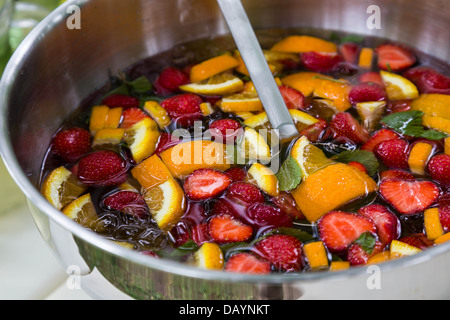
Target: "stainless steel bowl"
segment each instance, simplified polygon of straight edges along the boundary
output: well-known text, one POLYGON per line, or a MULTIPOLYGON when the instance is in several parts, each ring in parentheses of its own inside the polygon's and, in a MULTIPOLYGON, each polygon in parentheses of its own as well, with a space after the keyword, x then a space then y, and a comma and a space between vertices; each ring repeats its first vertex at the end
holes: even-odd
MULTIPOLYGON (((327 299, 368 298, 433 299, 450 298, 450 244, 437 247, 415 256, 387 263, 377 268, 362 268, 336 273, 312 273, 297 275, 250 276, 202 270, 172 262, 145 257, 103 239, 66 218, 39 195, 38 184, 42 162, 52 135, 65 119, 93 89, 107 82, 108 71, 120 70, 149 56, 162 52, 187 41, 227 34, 228 30, 215 0, 72 0, 61 6, 32 31, 15 53, 6 69, 0 87, 1 120, 0 125, 0 147, 6 165, 28 200, 32 214, 43 237, 71 276, 72 285, 80 285, 95 298, 176 299, 327 299), (81 29, 68 29, 67 20, 80 8, 81 29)), ((383 37, 402 42, 420 49, 444 61, 450 62, 450 21, 450 6, 446 0, 243 0, 255 29, 276 28, 316 28, 383 37), (367 20, 375 13, 367 9, 375 4, 381 11, 381 29, 368 29, 367 20)))

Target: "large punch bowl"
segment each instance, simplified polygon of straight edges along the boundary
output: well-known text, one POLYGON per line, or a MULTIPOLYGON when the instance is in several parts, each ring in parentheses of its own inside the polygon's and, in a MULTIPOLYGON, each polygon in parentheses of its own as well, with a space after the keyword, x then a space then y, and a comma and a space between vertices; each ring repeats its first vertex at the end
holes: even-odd
MULTIPOLYGON (((0 125, 0 144, 3 157, 10 172, 26 196, 33 216, 42 235, 70 275, 74 285, 80 284, 93 298, 108 299, 132 298, 137 299, 324 299, 368 298, 432 299, 448 298, 450 283, 450 243, 434 248, 415 256, 387 263, 377 268, 361 268, 335 273, 312 273, 297 275, 252 276, 200 270, 189 266, 143 256, 108 241, 72 222, 55 209, 40 195, 38 187, 41 166, 52 135, 63 122, 92 91, 107 82, 109 71, 121 70, 145 58, 165 51, 176 45, 190 41, 230 33, 215 0, 72 0, 62 5, 33 30, 14 54, 4 74, 0 89, 1 120, 0 125), (77 16, 81 18, 78 27, 75 23, 77 16)), ((443 61, 450 62, 450 7, 445 0, 243 0, 255 29, 290 28, 307 28, 333 30, 387 38, 413 46, 443 61), (380 26, 374 20, 380 8, 380 26)))

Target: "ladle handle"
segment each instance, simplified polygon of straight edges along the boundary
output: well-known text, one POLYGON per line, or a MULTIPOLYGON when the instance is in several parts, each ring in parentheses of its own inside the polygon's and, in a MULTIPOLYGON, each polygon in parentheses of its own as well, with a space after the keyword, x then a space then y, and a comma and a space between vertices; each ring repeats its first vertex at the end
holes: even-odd
POLYGON ((293 121, 289 111, 279 90, 260 45, 244 8, 240 0, 217 0, 242 57, 249 72, 252 80, 265 109, 272 127, 279 130, 280 139, 289 139, 298 135, 299 133, 293 121))

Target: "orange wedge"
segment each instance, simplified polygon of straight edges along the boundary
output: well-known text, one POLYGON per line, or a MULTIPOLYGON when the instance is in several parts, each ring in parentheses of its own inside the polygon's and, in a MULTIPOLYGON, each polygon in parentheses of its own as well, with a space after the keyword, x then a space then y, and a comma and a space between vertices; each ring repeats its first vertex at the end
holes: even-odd
POLYGON ((153 188, 144 191, 144 197, 152 215, 161 230, 166 231, 170 231, 172 228, 179 220, 183 216, 185 208, 185 200, 184 193, 178 182, 173 179, 170 179, 165 182, 153 188))
POLYGON ((113 129, 118 128, 122 117, 123 108, 112 108, 110 109, 109 109, 107 117, 105 123, 104 128, 107 129, 113 129))
POLYGON ((359 66, 362 68, 370 69, 372 68, 374 55, 374 50, 371 48, 362 48, 360 53, 359 62, 359 66))
POLYGON ((90 130, 93 135, 99 130, 104 129, 113 129, 118 128, 121 120, 123 108, 115 108, 111 109, 106 106, 94 106, 91 111, 90 126, 90 130))
POLYGON ((97 131, 94 137, 92 145, 93 148, 103 148, 114 147, 118 146, 124 137, 125 135, 125 129, 119 128, 115 129, 101 129, 97 131))
POLYGON ((265 138, 258 132, 252 128, 248 127, 244 129, 244 134, 240 143, 238 147, 240 154, 241 158, 244 159, 259 161, 266 161, 270 160, 271 156, 271 151, 269 146, 265 138))
POLYGON ((144 110, 152 117, 152 119, 156 121, 160 129, 163 129, 170 124, 171 120, 170 117, 167 112, 158 102, 154 101, 147 101, 144 106, 144 110))
POLYGON ((428 238, 432 241, 434 241, 444 235, 444 231, 442 225, 440 221, 440 216, 439 209, 437 208, 433 208, 425 211, 424 216, 424 220, 425 232, 428 238))
POLYGON ((331 42, 323 40, 319 38, 308 36, 290 36, 282 40, 272 47, 271 51, 285 52, 292 53, 317 52, 327 52, 331 53, 333 52, 337 52, 337 45, 331 42))
POLYGON ((445 154, 450 155, 450 137, 449 137, 445 139, 445 154))
POLYGON ((257 93, 239 93, 233 95, 225 96, 222 100, 220 104, 221 109, 226 112, 234 112, 232 113, 241 112, 259 112, 263 111, 263 105, 257 93))
POLYGON ((433 147, 429 143, 425 143, 419 142, 414 145, 411 149, 408 160, 409 167, 412 173, 420 175, 424 175, 426 166, 431 156, 433 151, 433 147))
POLYGON ((248 173, 250 177, 250 181, 255 183, 259 188, 269 195, 276 198, 279 194, 279 184, 278 180, 276 176, 271 169, 259 163, 254 163, 249 169, 248 173))
POLYGON ((42 186, 41 192, 46 199, 57 209, 60 210, 73 201, 86 191, 87 187, 78 180, 69 170, 64 167, 59 167, 51 172, 46 178, 42 186))
POLYGON ((163 183, 172 178, 170 171, 157 155, 153 155, 135 167, 131 171, 133 176, 139 183, 144 189, 151 189, 163 183))
POLYGON ((435 243, 435 244, 439 245, 447 242, 450 242, 450 232, 448 233, 447 233, 443 235, 434 241, 435 243))
POLYGON ((69 218, 85 226, 90 226, 91 222, 95 221, 97 219, 97 215, 96 210, 91 198, 91 194, 87 194, 80 197, 72 202, 63 209, 62 213, 69 218))
POLYGON ((449 135, 450 135, 450 119, 425 115, 424 115, 422 119, 423 125, 428 128, 443 132, 449 135))
POLYGON ((190 79, 192 83, 200 82, 212 77, 216 75, 235 68, 239 66, 239 61, 227 54, 225 54, 220 56, 212 58, 194 66, 191 70, 190 75, 190 79))
POLYGON ((410 256, 415 255, 422 252, 422 250, 410 245, 400 241, 394 240, 393 240, 390 247, 390 257, 391 259, 395 259, 410 256))
POLYGON ((367 263, 367 265, 376 265, 389 261, 391 257, 390 258, 390 253, 389 251, 385 251, 375 255, 372 257, 370 257, 367 263))
POLYGON ((347 270, 350 269, 350 263, 346 261, 335 261, 331 262, 330 268, 329 270, 334 272, 339 271, 347 270))
POLYGON ((161 153, 161 159, 175 178, 183 178, 198 169, 209 168, 224 171, 228 170, 230 167, 229 159, 227 159, 226 146, 220 143, 200 140, 196 140, 179 144, 161 153))
POLYGON ((126 130, 125 142, 127 142, 134 160, 138 163, 142 162, 145 159, 153 154, 156 148, 160 134, 157 124, 155 121, 149 118, 145 118, 130 128, 126 130))
POLYGON ((388 96, 390 100, 411 100, 419 98, 419 92, 417 88, 414 83, 407 79, 397 74, 392 73, 384 71, 380 71, 383 81, 386 87, 386 91, 388 96))
POLYGON ((216 96, 230 95, 242 91, 244 88, 244 82, 239 78, 231 74, 224 73, 213 76, 203 81, 188 84, 180 86, 180 89, 186 92, 195 93, 195 94, 216 96))
POLYGON ((305 244, 303 248, 306 258, 311 269, 319 269, 328 267, 328 254, 324 245, 322 241, 318 241, 320 242, 316 242, 305 244))
POLYGON ((200 248, 194 255, 195 262, 197 266, 204 269, 215 270, 219 270, 223 269, 224 263, 224 258, 223 253, 218 244, 212 243, 204 243, 200 248))
POLYGON ((211 104, 212 103, 206 102, 201 104, 200 103, 200 108, 202 113, 204 116, 208 116, 214 113, 215 111, 211 104))
POLYGON ((427 116, 438 117, 448 119, 450 119, 450 95, 434 94, 423 94, 417 99, 411 102, 411 106, 412 110, 416 110, 424 112, 427 116))

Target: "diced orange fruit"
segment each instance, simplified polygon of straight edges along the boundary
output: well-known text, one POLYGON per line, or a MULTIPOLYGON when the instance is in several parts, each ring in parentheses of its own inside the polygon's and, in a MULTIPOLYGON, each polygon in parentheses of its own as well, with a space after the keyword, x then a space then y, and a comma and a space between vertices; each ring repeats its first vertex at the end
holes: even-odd
POLYGON ((270 49, 273 51, 293 53, 316 52, 331 52, 329 53, 337 52, 337 45, 331 42, 323 40, 319 38, 308 36, 289 36, 279 42, 270 49))
POLYGON ((450 242, 450 232, 448 233, 447 233, 443 235, 434 241, 435 243, 435 244, 439 245, 447 242, 450 242))
POLYGON ((410 169, 412 173, 420 175, 424 175, 426 166, 431 156, 433 151, 433 147, 429 143, 425 143, 419 142, 414 145, 411 150, 409 155, 408 162, 410 169))
POLYGON ((374 54, 374 50, 371 48, 362 48, 360 54, 359 61, 359 65, 361 68, 365 68, 369 69, 372 67, 374 54))
POLYGON ((424 126, 447 134, 450 135, 450 119, 425 115, 424 115, 422 119, 423 123, 424 126))
POLYGON ((200 248, 194 255, 195 262, 197 266, 204 269, 213 270, 219 270, 223 269, 224 263, 224 258, 223 253, 218 244, 212 243, 204 243, 200 248))
POLYGON ((420 249, 400 241, 394 240, 391 242, 390 249, 390 258, 392 259, 396 259, 409 256, 415 255, 420 253, 423 251, 420 249))
POLYGON ((350 263, 346 261, 332 261, 330 265, 330 271, 341 271, 350 269, 350 263))
POLYGON ((320 242, 317 242, 305 244, 303 248, 305 255, 310 267, 313 269, 318 269, 328 267, 328 255, 324 245, 322 241, 318 241, 320 242))
POLYGON ((148 113, 157 123, 160 129, 164 129, 167 125, 169 125, 171 121, 170 117, 167 112, 158 102, 154 101, 147 101, 144 106, 144 110, 148 112, 148 113))
POLYGON ((169 170, 166 166, 161 160, 158 155, 153 155, 132 169, 132 175, 139 183, 144 189, 151 189, 163 183, 172 178, 172 176, 169 170))
POLYGON ((433 241, 444 235, 444 231, 440 220, 439 208, 433 208, 425 211, 424 216, 424 221, 425 231, 428 238, 429 239, 433 241))
POLYGON ((202 81, 224 72, 235 68, 239 66, 239 61, 233 57, 227 54, 225 54, 220 56, 212 58, 192 67, 190 74, 190 79, 192 83, 194 83, 202 81))
POLYGON ((450 137, 449 137, 445 139, 445 154, 450 155, 450 137))
POLYGON ((196 140, 179 144, 161 153, 161 158, 173 176, 177 178, 183 178, 198 169, 207 168, 215 169, 225 171, 229 169, 230 167, 229 159, 227 159, 226 146, 219 143, 208 141, 196 140))
POLYGON ((311 222, 316 222, 324 215, 329 212, 339 208, 353 200, 364 197, 373 192, 377 191, 377 184, 371 177, 359 170, 346 164, 339 163, 337 164, 329 165, 307 177, 292 194, 297 204, 307 219, 311 222))
POLYGON ((249 181, 254 181, 258 187, 269 195, 276 198, 279 194, 279 183, 277 178, 271 169, 259 163, 254 163, 250 168, 248 172, 251 180, 249 181))
POLYGON ((386 262, 390 260, 390 253, 389 251, 385 251, 380 253, 379 253, 369 258, 368 262, 366 263, 369 265, 377 265, 386 262))
POLYGON ((117 129, 101 129, 97 131, 94 137, 93 142, 92 144, 93 148, 109 146, 118 146, 124 137, 125 133, 125 129, 119 128, 115 128, 117 129))
POLYGON ((450 119, 450 95, 436 94, 422 94, 419 98, 412 101, 411 106, 412 110, 416 110, 424 112, 427 116, 438 117, 448 119, 450 119))

